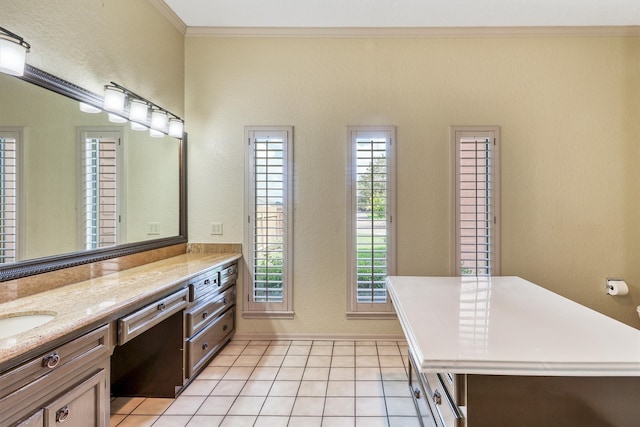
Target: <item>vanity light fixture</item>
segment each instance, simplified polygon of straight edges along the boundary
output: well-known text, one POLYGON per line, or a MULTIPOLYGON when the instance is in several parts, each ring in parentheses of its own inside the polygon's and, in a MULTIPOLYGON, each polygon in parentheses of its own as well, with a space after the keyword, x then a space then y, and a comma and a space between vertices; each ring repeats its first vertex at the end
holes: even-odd
POLYGON ((114 114, 109 114, 109 120, 120 123, 126 122, 128 118, 131 123, 132 130, 143 130, 150 129, 151 137, 161 137, 168 134, 173 137, 182 139, 184 130, 184 121, 174 114, 164 109, 120 85, 114 82, 110 82, 110 84, 105 86, 104 105, 104 109, 114 114))
POLYGON ((81 112, 89 113, 93 114, 102 112, 102 110, 101 109, 89 104, 83 102, 79 102, 81 112))
POLYGON ((0 28, 0 72, 12 75, 19 76, 23 76, 26 60, 26 53, 28 53, 30 49, 30 44, 25 42, 23 38, 1 27, 0 28))

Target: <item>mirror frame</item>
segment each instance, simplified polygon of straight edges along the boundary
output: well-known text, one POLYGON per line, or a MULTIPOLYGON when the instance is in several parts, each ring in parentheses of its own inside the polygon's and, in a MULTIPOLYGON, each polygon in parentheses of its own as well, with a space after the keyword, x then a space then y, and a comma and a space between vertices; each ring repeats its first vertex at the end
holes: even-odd
MULTIPOLYGON (((161 248, 174 245, 187 243, 187 135, 185 132, 182 139, 177 139, 179 147, 179 232, 177 236, 124 244, 106 248, 74 252, 12 263, 5 265, 0 265, 0 282, 12 280, 62 269, 161 248)), ((24 75, 17 78, 78 101, 86 103, 102 109, 103 100, 101 96, 81 87, 27 64, 25 68, 24 75)))

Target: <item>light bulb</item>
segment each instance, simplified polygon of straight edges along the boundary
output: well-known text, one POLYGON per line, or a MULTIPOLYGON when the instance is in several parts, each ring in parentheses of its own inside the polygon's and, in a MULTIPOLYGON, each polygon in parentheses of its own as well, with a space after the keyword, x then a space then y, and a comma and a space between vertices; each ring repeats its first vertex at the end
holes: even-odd
POLYGON ((182 120, 176 118, 172 118, 170 119, 169 120, 169 135, 176 138, 182 138, 183 136, 183 124, 182 120))
POLYGON ((160 131, 165 132, 167 129, 167 122, 168 118, 166 112, 161 110, 153 110, 151 114, 151 128, 160 131))
POLYGON ((127 119, 122 117, 115 114, 109 113, 108 116, 109 121, 115 123, 126 123, 127 121, 127 119))
POLYGON ((22 76, 24 73, 26 59, 27 47, 20 43, 9 39, 0 38, 0 72, 16 76, 22 76))
POLYGON ((94 113, 99 113, 102 111, 101 109, 89 104, 83 102, 79 102, 80 108, 81 111, 87 113, 96 114, 94 113))
POLYGON ((117 88, 108 86, 105 87, 104 106, 104 110, 120 113, 124 112, 125 102, 125 93, 117 88))
POLYGON ((142 123, 147 123, 148 115, 148 109, 149 107, 147 103, 141 100, 132 99, 130 104, 129 117, 130 120, 142 123))

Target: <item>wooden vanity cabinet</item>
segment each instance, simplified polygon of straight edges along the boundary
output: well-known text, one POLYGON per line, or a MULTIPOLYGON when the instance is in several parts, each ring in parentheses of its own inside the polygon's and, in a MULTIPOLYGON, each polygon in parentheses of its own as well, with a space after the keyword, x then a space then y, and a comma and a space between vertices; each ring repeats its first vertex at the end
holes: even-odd
POLYGON ((236 284, 238 269, 236 262, 206 272, 192 280, 189 285, 189 294, 192 299, 189 307, 185 312, 185 332, 186 350, 185 371, 188 381, 192 380, 206 365, 209 360, 231 339, 235 330, 235 317, 236 284))
POLYGON ((112 346, 109 341, 109 324, 101 327, 47 351, 0 374, 0 425, 28 427, 39 426, 104 426, 109 424, 109 383, 108 378, 110 367, 109 358, 112 346))

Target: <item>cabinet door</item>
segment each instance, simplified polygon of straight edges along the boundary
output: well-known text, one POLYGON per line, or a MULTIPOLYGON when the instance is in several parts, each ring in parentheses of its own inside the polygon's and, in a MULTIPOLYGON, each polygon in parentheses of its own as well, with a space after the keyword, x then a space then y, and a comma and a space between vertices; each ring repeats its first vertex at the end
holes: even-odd
POLYGON ((91 426, 100 427, 105 426, 106 416, 105 394, 106 390, 106 374, 103 368, 95 374, 62 395, 44 408, 45 427, 61 426, 68 427, 87 427, 91 426))
POLYGON ((43 411, 39 410, 27 419, 17 424, 16 427, 44 427, 43 411))

